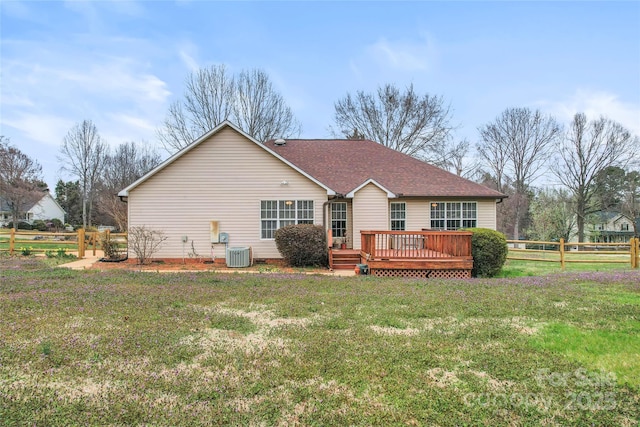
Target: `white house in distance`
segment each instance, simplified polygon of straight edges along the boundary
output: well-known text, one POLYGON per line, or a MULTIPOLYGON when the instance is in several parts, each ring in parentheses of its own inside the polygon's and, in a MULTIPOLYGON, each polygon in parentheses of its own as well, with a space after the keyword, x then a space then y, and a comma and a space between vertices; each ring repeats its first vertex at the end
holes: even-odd
POLYGON ((227 120, 118 193, 128 204, 129 227, 142 226, 163 231, 167 239, 155 257, 167 259, 183 259, 190 251, 209 258, 225 258, 225 247, 250 247, 256 259, 281 259, 274 240, 274 232, 282 226, 299 223, 317 224, 332 230, 334 238, 345 240, 350 248, 360 249, 360 230, 453 230, 465 227, 496 228, 496 204, 506 196, 498 192, 371 141, 363 140, 276 140, 263 143, 255 140, 227 120))
MULTIPOLYGON (((628 243, 631 238, 635 236, 634 231, 634 219, 624 214, 617 212, 612 212, 604 211, 598 213, 596 222, 587 227, 588 240, 595 243, 628 243)), ((636 221, 640 222, 640 217, 636 221)))
MULTIPOLYGON (((63 224, 64 222, 65 213, 63 209, 51 195, 49 192, 45 192, 39 201, 29 208, 19 220, 31 224, 37 220, 46 220, 59 219, 63 224)), ((3 200, 0 199, 0 224, 4 226, 12 220, 10 209, 3 200)))

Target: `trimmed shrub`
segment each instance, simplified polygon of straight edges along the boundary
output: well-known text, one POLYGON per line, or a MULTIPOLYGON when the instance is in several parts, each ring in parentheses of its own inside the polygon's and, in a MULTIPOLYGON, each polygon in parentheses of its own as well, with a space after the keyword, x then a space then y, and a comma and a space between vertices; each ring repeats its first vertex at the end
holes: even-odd
POLYGON ((107 237, 107 233, 102 233, 100 236, 100 245, 102 249, 104 254, 104 258, 111 260, 121 259, 122 257, 120 250, 120 246, 116 240, 107 237))
POLYGON ((278 250, 288 264, 292 266, 326 266, 328 262, 328 254, 325 231, 323 227, 310 224, 299 224, 286 226, 276 230, 275 237, 276 246, 278 250))
MULTIPOLYGON (((22 229, 23 230, 32 230, 32 228, 31 224, 28 223, 23 221, 19 221, 21 222, 18 222, 18 227, 17 225, 16 230, 22 229)), ((7 226, 7 228, 15 228, 14 227, 13 223, 14 222, 9 222, 7 226)))
POLYGON ((500 272, 506 260, 508 250, 505 235, 495 230, 484 228, 472 228, 464 230, 473 232, 472 241, 472 254, 474 261, 472 273, 473 277, 493 277, 500 272))
POLYGON ((48 230, 48 228, 44 220, 35 220, 34 222, 33 220, 32 226, 33 230, 42 231, 44 232, 48 230))

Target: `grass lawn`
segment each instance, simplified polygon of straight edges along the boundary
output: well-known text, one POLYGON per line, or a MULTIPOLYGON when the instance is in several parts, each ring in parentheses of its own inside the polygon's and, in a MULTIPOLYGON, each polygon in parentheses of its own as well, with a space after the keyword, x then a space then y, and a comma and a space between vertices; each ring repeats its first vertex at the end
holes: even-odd
POLYGON ((162 273, 53 269, 36 259, 2 258, 0 268, 0 425, 396 425, 637 425, 640 415, 640 270, 569 272, 542 276, 462 280, 412 280, 272 274, 162 273))
MULTIPOLYGON (((524 261, 518 260, 507 260, 500 275, 502 277, 537 276, 551 274, 563 273, 559 262, 524 261)), ((564 272, 604 272, 631 271, 629 257, 627 254, 626 258, 622 258, 625 262, 623 263, 601 263, 597 262, 587 263, 574 263, 566 262, 564 272)), ((590 259, 595 257, 591 254, 590 259)), ((609 257, 616 257, 621 258, 614 255, 609 257)), ((601 255, 602 258, 607 255, 601 255)))
MULTIPOLYGON (((77 242, 69 240, 69 241, 64 240, 60 241, 56 240, 33 240, 34 235, 29 238, 20 238, 15 240, 14 251, 18 254, 22 252, 23 248, 26 248, 34 252, 56 251, 62 248, 68 252, 77 251, 77 242)), ((0 236, 0 251, 5 252, 9 251, 9 236, 0 236)))

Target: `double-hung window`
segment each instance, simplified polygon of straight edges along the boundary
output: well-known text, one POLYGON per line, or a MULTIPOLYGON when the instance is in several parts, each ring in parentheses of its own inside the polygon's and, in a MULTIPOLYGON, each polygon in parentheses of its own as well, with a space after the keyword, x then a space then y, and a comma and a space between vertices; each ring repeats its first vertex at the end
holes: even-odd
POLYGON ((331 225, 332 233, 333 237, 346 237, 347 219, 347 203, 343 202, 337 202, 331 204, 331 225))
POLYGON ((456 230, 460 228, 471 228, 477 226, 477 202, 433 202, 431 205, 431 228, 439 230, 456 230))
POLYGON ((402 231, 406 230, 406 203, 402 202, 392 202, 390 205, 390 218, 391 222, 390 226, 392 231, 402 231))
POLYGON ((261 239, 273 239, 275 236, 275 231, 279 228, 289 225, 298 224, 313 224, 314 218, 314 202, 311 200, 263 200, 261 203, 261 239))

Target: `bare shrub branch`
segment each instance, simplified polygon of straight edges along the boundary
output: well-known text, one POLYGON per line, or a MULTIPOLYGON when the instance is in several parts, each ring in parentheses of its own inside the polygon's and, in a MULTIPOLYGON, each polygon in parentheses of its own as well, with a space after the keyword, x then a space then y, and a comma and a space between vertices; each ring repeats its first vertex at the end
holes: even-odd
POLYGON ((145 264, 149 262, 153 255, 159 251, 163 243, 167 238, 163 231, 154 230, 146 227, 147 226, 138 226, 134 227, 130 227, 128 231, 128 244, 129 250, 132 250, 136 256, 138 264, 145 264))

